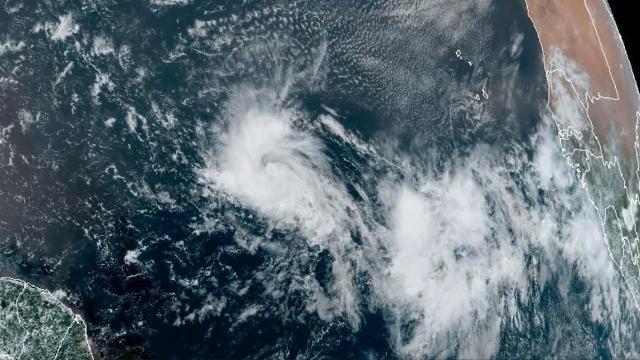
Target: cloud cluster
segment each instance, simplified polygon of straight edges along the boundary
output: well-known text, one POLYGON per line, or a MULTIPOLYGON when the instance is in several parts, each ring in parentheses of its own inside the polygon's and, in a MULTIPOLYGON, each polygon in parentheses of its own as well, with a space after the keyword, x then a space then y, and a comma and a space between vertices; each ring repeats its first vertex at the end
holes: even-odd
POLYGON ((560 266, 576 265, 577 275, 588 281, 591 289, 590 311, 593 321, 621 322, 619 278, 609 259, 595 212, 581 193, 570 169, 565 164, 548 125, 532 138, 533 157, 520 145, 503 152, 481 144, 469 156, 451 161, 444 171, 434 174, 417 165, 419 156, 378 151, 373 144, 365 144, 337 123, 335 112, 313 120, 293 103, 282 102, 278 89, 242 87, 231 94, 222 117, 212 131, 215 146, 205 151, 207 164, 201 175, 216 196, 228 196, 231 200, 254 210, 275 227, 299 232, 309 244, 329 251, 332 256, 332 290, 328 295, 317 291, 308 308, 327 321, 337 315, 346 315, 354 329, 359 326, 362 300, 355 288, 355 274, 364 269, 372 280, 374 290, 368 302, 379 306, 385 312, 394 346, 404 357, 447 356, 489 357, 499 350, 501 328, 518 318, 519 306, 527 302, 532 284, 542 287, 553 277, 564 276, 562 294, 567 298, 569 278, 576 275, 560 266), (336 136, 354 149, 380 157, 378 163, 395 163, 397 173, 382 177, 362 176, 362 181, 378 191, 368 195, 380 202, 356 200, 347 189, 347 180, 340 177, 331 160, 332 153, 318 131, 336 136), (354 229, 364 236, 358 245, 352 235, 354 229))

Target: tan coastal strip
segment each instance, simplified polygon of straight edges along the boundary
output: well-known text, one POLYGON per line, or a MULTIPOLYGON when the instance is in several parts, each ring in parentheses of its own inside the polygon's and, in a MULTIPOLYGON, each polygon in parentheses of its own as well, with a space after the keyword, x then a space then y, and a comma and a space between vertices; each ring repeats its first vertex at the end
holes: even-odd
MULTIPOLYGON (((625 156, 630 160, 635 156, 635 135, 636 113, 640 103, 637 87, 623 45, 607 4, 604 0, 526 0, 529 15, 537 30, 545 58, 544 66, 547 73, 557 70, 565 70, 555 68, 554 53, 559 51, 567 58, 573 61, 581 71, 588 75, 588 86, 576 89, 581 93, 580 101, 592 120, 596 134, 604 144, 611 139, 618 140, 625 156)), ((554 99, 550 98, 550 108, 554 111, 554 99)))
POLYGON ((637 230, 637 214, 628 222, 621 219, 625 206, 634 209, 640 205, 637 185, 640 178, 640 162, 636 155, 636 129, 638 125, 640 96, 626 52, 610 10, 605 0, 524 0, 541 44, 549 91, 548 106, 552 116, 560 130, 567 130, 567 124, 571 126, 572 117, 584 117, 584 119, 572 119, 587 124, 592 124, 598 145, 583 143, 584 149, 571 148, 566 153, 562 142, 563 153, 571 165, 575 164, 574 151, 586 154, 594 165, 611 175, 608 181, 622 183, 622 194, 613 194, 627 199, 620 205, 598 203, 609 198, 600 196, 610 190, 591 191, 596 184, 581 183, 600 220, 609 254, 630 290, 636 306, 640 311, 640 278, 636 278, 640 266, 640 242, 637 230), (620 230, 626 227, 630 231, 625 235, 619 232, 608 233, 607 223, 611 218, 620 230), (610 243, 627 250, 620 256, 614 256, 610 243), (561 89, 568 86, 576 98, 567 100, 572 97, 561 89), (609 145, 606 154, 598 152, 600 145, 609 145), (582 110, 574 110, 574 103, 581 106, 582 110), (598 204, 591 196, 596 193, 598 204))

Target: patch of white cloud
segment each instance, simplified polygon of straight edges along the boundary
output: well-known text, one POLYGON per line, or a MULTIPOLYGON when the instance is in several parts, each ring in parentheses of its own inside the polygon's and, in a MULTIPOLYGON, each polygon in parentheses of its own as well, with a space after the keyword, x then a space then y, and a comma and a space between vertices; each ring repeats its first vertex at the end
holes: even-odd
POLYGON ((500 330, 506 324, 519 318, 517 300, 527 303, 531 284, 536 283, 543 289, 551 273, 560 276, 561 293, 566 301, 572 301, 568 297, 571 272, 567 267, 576 266, 577 274, 590 285, 590 310, 593 321, 612 325, 619 324, 624 317, 622 302, 631 300, 620 293, 620 279, 609 257, 598 218, 561 155, 550 128, 543 128, 534 141, 537 152, 532 162, 520 151, 510 154, 498 153, 482 145, 469 157, 458 161, 441 175, 417 174, 417 180, 381 185, 380 196, 388 205, 390 235, 387 249, 392 257, 378 286, 378 294, 386 305, 398 352, 408 358, 442 357, 453 356, 483 358, 495 356, 500 344, 500 330), (532 269, 526 262, 531 255, 541 270, 532 269), (547 190, 544 203, 536 199, 539 189, 547 190), (512 175, 516 168, 523 177, 518 182, 512 175), (530 249, 538 249, 538 254, 532 253, 530 249))
POLYGON ((318 121, 331 133, 339 138, 343 141, 348 143, 362 153, 372 153, 376 152, 374 147, 361 140, 358 136, 346 130, 336 119, 338 115, 335 111, 325 108, 330 114, 324 114, 319 116, 318 121))
POLYGON ((156 6, 164 7, 171 6, 181 6, 190 4, 193 0, 150 0, 150 4, 156 6))
POLYGON ((23 133, 27 131, 32 125, 39 122, 40 118, 40 113, 38 113, 34 115, 33 113, 26 109, 21 109, 18 113, 18 118, 20 126, 20 127, 23 133))
POLYGON ((126 265, 140 264, 140 262, 138 258, 140 254, 140 250, 139 249, 135 249, 133 250, 128 250, 124 257, 124 261, 126 265))
POLYGON ((108 75, 109 74, 97 73, 95 80, 91 87, 91 97, 94 104, 100 105, 100 95, 103 88, 105 88, 110 91, 114 91, 115 85, 108 75))
POLYGON ((50 36, 52 40, 57 41, 63 41, 68 37, 78 32, 80 28, 80 26, 74 22, 72 14, 68 13, 59 17, 59 22, 55 25, 50 27, 50 36))
MULTIPOLYGON (((333 257, 332 272, 336 280, 333 284, 332 310, 346 313, 356 327, 359 322, 357 312, 357 295, 353 292, 352 269, 347 263, 354 254, 349 252, 353 245, 349 230, 355 220, 353 217, 357 210, 343 184, 337 180, 326 157, 324 147, 321 141, 305 129, 308 119, 291 104, 283 105, 281 100, 282 89, 270 88, 258 88, 247 86, 236 89, 231 95, 226 105, 223 118, 214 128, 215 146, 206 153, 207 167, 202 171, 203 179, 215 194, 228 194, 233 200, 253 209, 271 221, 276 228, 295 229, 301 232, 309 244, 330 250, 333 257)), ((327 307, 322 305, 320 286, 311 284, 315 294, 310 307, 322 312, 328 311, 327 307)))
POLYGON ((464 346, 473 347, 474 356, 488 356, 496 351, 497 340, 491 337, 481 339, 487 348, 482 350, 473 339, 474 330, 489 331, 498 320, 495 316, 495 310, 499 305, 494 294, 505 280, 520 276, 523 268, 520 258, 513 258, 510 249, 491 246, 487 241, 489 220, 485 203, 477 186, 466 175, 456 175, 447 187, 433 187, 430 192, 424 193, 402 186, 392 213, 393 242, 391 246, 393 258, 389 271, 389 287, 387 295, 402 308, 397 311, 408 311, 409 320, 420 320, 409 341, 398 344, 402 353, 419 355, 440 354, 454 348, 448 339, 466 335, 464 346), (487 328, 477 330, 478 324, 487 324, 487 328))
POLYGON ((503 314, 501 292, 509 297, 522 290, 526 281, 524 258, 517 246, 513 246, 506 234, 495 236, 496 232, 506 231, 505 227, 496 223, 497 219, 492 216, 486 199, 487 191, 474 177, 471 167, 464 166, 436 179, 425 178, 420 185, 399 184, 390 199, 395 199, 391 205, 391 242, 389 246, 392 256, 383 293, 392 310, 392 321, 397 322, 396 345, 400 353, 407 357, 420 358, 431 355, 453 356, 457 348, 460 356, 485 357, 493 355, 498 349, 501 318, 503 314), (405 330, 410 323, 416 324, 409 332, 405 330))
POLYGON ((12 54, 20 52, 24 49, 25 45, 24 41, 17 41, 10 39, 8 39, 3 42, 0 42, 0 56, 2 56, 6 54, 12 54))
POLYGON ((236 196, 240 201, 253 207, 274 220, 286 223, 299 225, 312 241, 321 241, 341 227, 347 219, 344 215, 346 205, 340 200, 344 190, 333 181, 331 170, 324 155, 321 142, 314 137, 296 128, 294 122, 300 118, 295 110, 280 107, 261 97, 266 95, 254 89, 244 89, 236 94, 229 105, 227 123, 219 139, 220 143, 214 156, 220 168, 210 168, 204 175, 221 188, 236 196))
POLYGON ((108 38, 103 36, 96 36, 93 40, 92 53, 97 56, 113 54, 115 50, 114 49, 112 41, 108 38))
MULTIPOLYGON (((611 324, 614 348, 620 352, 621 339, 633 338, 628 325, 623 323, 625 309, 638 309, 638 292, 639 288, 637 254, 638 235, 635 229, 635 216, 637 212, 637 199, 633 187, 627 187, 635 180, 627 178, 627 165, 622 164, 627 157, 619 154, 619 144, 614 136, 601 143, 586 110, 595 95, 600 93, 592 87, 588 74, 571 59, 565 56, 560 49, 552 49, 548 61, 552 70, 548 75, 551 113, 545 115, 546 121, 557 126, 560 143, 565 159, 580 180, 580 197, 590 199, 590 206, 597 214, 597 218, 572 224, 573 231, 582 232, 583 240, 573 242, 562 236, 561 252, 574 257, 582 274, 595 284, 591 294, 591 315, 594 320, 611 324), (621 274, 627 287, 621 288, 617 281, 602 282, 602 278, 617 279, 616 274, 621 274), (602 244, 606 245, 606 257, 601 250, 602 244), (628 304, 629 298, 635 298, 635 304, 628 304)), ((637 350, 632 346, 626 350, 629 357, 634 357, 637 350)), ((616 101, 607 98, 596 101, 616 101)))
MULTIPOLYGON (((500 331, 508 324, 523 320, 517 302, 528 302, 532 282, 544 288, 553 274, 563 278, 565 301, 569 301, 567 285, 573 270, 590 285, 589 309, 593 321, 609 324, 622 323, 625 296, 620 289, 620 279, 609 257, 597 214, 582 192, 571 168, 566 164, 552 128, 546 123, 532 139, 534 149, 532 158, 520 147, 504 152, 481 144, 467 157, 453 160, 444 172, 435 174, 416 166, 415 155, 399 155, 387 148, 383 153, 342 126, 335 110, 313 120, 287 98, 288 83, 285 87, 253 86, 246 84, 230 91, 221 115, 211 128, 212 145, 202 150, 206 166, 199 172, 210 196, 227 200, 251 209, 266 219, 272 228, 298 231, 310 245, 329 250, 333 258, 331 292, 325 292, 315 279, 305 277, 285 290, 278 274, 256 274, 265 287, 265 295, 278 301, 294 288, 304 288, 309 297, 306 308, 323 320, 332 321, 337 315, 346 315, 354 329, 360 324, 359 295, 354 286, 354 273, 366 270, 373 280, 374 290, 370 300, 385 312, 398 354, 407 358, 448 357, 486 358, 495 355, 500 345, 500 331), (361 152, 380 157, 380 163, 393 164, 402 173, 363 179, 379 189, 380 208, 368 201, 357 202, 346 189, 347 185, 334 169, 319 133, 328 133, 361 152), (350 235, 354 228, 362 235, 362 245, 356 246, 350 235), (530 258, 539 268, 528 265, 530 258)), ((272 252, 286 253, 286 245, 255 239, 239 230, 238 243, 253 252, 259 245, 272 252)), ((579 112, 570 109, 567 118, 576 117, 579 112)))
MULTIPOLYGON (((552 273, 569 278, 571 270, 556 268, 557 264, 574 265, 578 275, 590 284, 590 310, 593 321, 612 324, 622 322, 624 294, 620 292, 620 279, 609 257, 596 213, 582 193, 570 167, 566 165, 550 127, 545 125, 532 140, 535 150, 531 160, 522 148, 504 153, 481 144, 469 157, 455 160, 444 173, 436 174, 422 170, 410 160, 397 162, 397 154, 386 154, 388 159, 404 171, 404 180, 375 179, 384 210, 377 208, 369 202, 357 203, 346 190, 344 180, 338 178, 329 161, 326 149, 314 130, 323 129, 363 152, 371 147, 341 125, 334 114, 311 119, 293 104, 282 100, 281 92, 273 88, 238 87, 229 97, 222 116, 213 128, 214 145, 204 151, 206 166, 200 173, 213 197, 223 197, 254 210, 274 227, 299 231, 310 245, 329 249, 334 259, 332 293, 326 293, 316 281, 308 278, 295 286, 305 288, 309 296, 307 310, 330 322, 338 314, 346 314, 354 328, 360 324, 359 293, 354 290, 354 274, 364 269, 372 276, 375 289, 371 299, 386 312, 398 354, 409 359, 433 356, 491 357, 500 347, 500 332, 506 324, 521 319, 517 300, 527 303, 532 281, 544 288, 552 273), (363 236, 363 245, 355 247, 350 229, 357 229, 363 236), (526 262, 531 255, 541 270, 532 269, 526 262), (373 214, 381 212, 385 214, 382 223, 373 214), (545 191, 545 201, 538 199, 539 191, 545 191), (531 248, 541 253, 532 256, 531 248)), ((285 296, 277 275, 260 274, 267 289, 265 294, 276 299, 285 296)), ((258 246, 248 235, 239 238, 249 249, 258 246)))

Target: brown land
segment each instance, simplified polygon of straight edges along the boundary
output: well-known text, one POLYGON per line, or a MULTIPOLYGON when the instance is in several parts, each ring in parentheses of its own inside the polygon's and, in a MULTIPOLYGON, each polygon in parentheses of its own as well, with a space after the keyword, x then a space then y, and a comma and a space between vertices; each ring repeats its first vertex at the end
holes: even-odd
MULTIPOLYGON (((629 62, 617 29, 605 0, 526 0, 529 15, 537 29, 545 58, 545 69, 548 73, 555 70, 562 70, 557 62, 553 61, 553 51, 559 51, 577 65, 579 69, 588 75, 589 83, 587 88, 577 88, 580 95, 579 100, 587 110, 593 123, 596 134, 602 142, 617 138, 627 159, 632 159, 635 154, 635 136, 636 112, 640 107, 640 98, 629 62)), ((554 99, 550 98, 550 107, 554 112, 554 99)))

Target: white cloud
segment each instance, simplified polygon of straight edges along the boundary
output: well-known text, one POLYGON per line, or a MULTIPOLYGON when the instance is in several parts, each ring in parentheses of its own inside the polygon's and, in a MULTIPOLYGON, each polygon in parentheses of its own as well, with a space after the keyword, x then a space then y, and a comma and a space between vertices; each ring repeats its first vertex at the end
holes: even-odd
MULTIPOLYGON (((379 155, 372 144, 360 148, 361 140, 340 125, 335 116, 310 119, 293 104, 282 101, 281 90, 265 88, 242 87, 231 93, 222 116, 213 128, 213 146, 203 152, 207 166, 200 173, 212 196, 222 196, 254 210, 275 226, 299 231, 309 244, 329 250, 333 258, 331 291, 327 294, 315 280, 307 278, 294 286, 304 288, 309 297, 306 308, 328 322, 338 314, 346 315, 353 327, 360 325, 360 294, 354 288, 354 273, 366 270, 375 285, 370 301, 384 309, 399 354, 413 359, 435 356, 491 357, 500 347, 500 332, 506 323, 521 321, 518 301, 527 302, 532 282, 544 289, 552 274, 562 277, 562 283, 567 284, 574 273, 571 266, 561 270, 559 266, 576 265, 577 274, 590 284, 590 310, 593 321, 620 322, 623 293, 619 292, 620 280, 610 262, 596 215, 561 155, 550 128, 544 126, 532 141, 536 149, 531 159, 522 148, 502 152, 485 145, 478 146, 470 156, 453 161, 444 172, 433 174, 419 169, 412 160, 398 161, 398 154, 387 153, 381 164, 394 164, 393 169, 402 169, 402 182, 392 173, 389 178, 365 177, 376 186, 383 210, 369 201, 357 202, 350 196, 343 179, 336 176, 317 131, 329 132, 344 141, 343 146, 351 146, 369 154, 379 155), (362 234, 362 245, 356 246, 349 232, 355 228, 362 234)), ((268 295, 277 298, 285 294, 277 275, 261 274, 268 295)), ((238 238, 253 247, 256 241, 238 238)))
POLYGON ((299 225, 311 241, 320 242, 344 227, 347 220, 345 210, 351 205, 342 198, 345 191, 341 185, 334 181, 332 171, 326 160, 321 142, 314 137, 296 128, 294 122, 300 119, 295 109, 282 108, 270 101, 271 94, 254 89, 243 89, 235 94, 228 107, 226 123, 218 140, 220 144, 213 155, 217 166, 208 168, 204 176, 218 186, 273 220, 289 224, 299 225))
POLYGON ((419 191, 402 184, 398 190, 397 200, 392 209, 392 257, 385 297, 403 314, 395 320, 402 323, 419 320, 408 341, 397 344, 401 353, 413 357, 420 358, 427 355, 442 354, 459 346, 461 352, 473 356, 490 356, 497 350, 500 321, 500 299, 498 294, 501 289, 512 295, 511 288, 525 280, 523 258, 507 239, 492 238, 491 233, 495 220, 491 216, 481 187, 474 179, 469 168, 462 168, 439 179, 426 180, 419 191))
MULTIPOLYGON (((345 249, 354 246, 348 229, 354 219, 347 211, 356 209, 342 183, 336 180, 331 167, 327 161, 321 141, 301 128, 305 120, 295 108, 282 106, 278 102, 279 91, 274 88, 261 88, 244 87, 236 90, 227 103, 224 118, 213 131, 216 145, 206 153, 207 165, 202 172, 203 180, 217 193, 227 194, 237 201, 253 209, 270 220, 275 226, 299 230, 311 245, 317 245, 330 250, 335 261, 332 266, 334 295, 333 302, 337 311, 346 312, 354 324, 358 324, 357 299, 353 289, 351 267, 347 266, 345 256, 354 256, 345 249)), ((316 308, 326 313, 326 306, 316 308)))
POLYGON ((51 26, 51 39, 57 41, 62 41, 79 31, 80 26, 73 21, 72 14, 68 13, 59 17, 59 23, 55 25, 51 26))
POLYGON ((610 260, 597 216, 560 155, 558 146, 552 142, 553 133, 546 127, 538 134, 536 154, 532 163, 523 152, 501 153, 481 145, 467 158, 458 160, 443 173, 436 176, 422 174, 414 168, 406 170, 418 181, 405 181, 400 184, 382 184, 379 195, 389 207, 390 234, 387 248, 391 257, 378 286, 378 295, 386 306, 399 353, 410 358, 434 356, 490 357, 496 353, 500 344, 500 329, 507 323, 520 318, 516 299, 528 302, 530 286, 535 282, 544 289, 551 273, 561 278, 561 284, 569 285, 573 264, 577 273, 590 287, 590 309, 592 320, 614 324, 619 323, 624 315, 620 313, 624 294, 620 293, 621 281, 610 260), (545 201, 537 199, 539 189, 546 189, 545 201), (538 267, 527 265, 532 260, 538 267))

